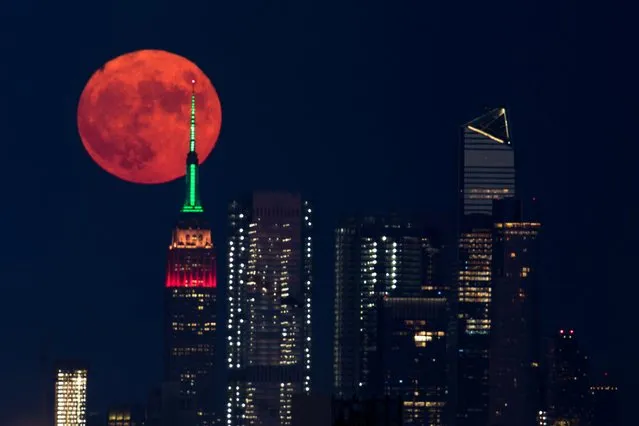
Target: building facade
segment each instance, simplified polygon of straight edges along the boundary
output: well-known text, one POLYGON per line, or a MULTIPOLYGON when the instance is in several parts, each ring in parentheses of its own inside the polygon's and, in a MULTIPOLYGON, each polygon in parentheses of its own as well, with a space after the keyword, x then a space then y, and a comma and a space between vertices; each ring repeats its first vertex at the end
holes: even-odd
POLYGON ((227 425, 290 425, 292 421, 292 398, 294 394, 308 394, 311 390, 312 311, 313 211, 310 204, 298 194, 282 192, 257 192, 246 198, 233 201, 229 206, 228 313, 227 321, 228 343, 228 366, 230 377, 227 402, 227 425))
POLYGON ((461 176, 460 185, 460 193, 462 197, 462 207, 464 215, 492 215, 492 200, 515 196, 515 191, 516 184, 514 151, 511 142, 510 132, 505 108, 496 108, 464 125, 461 130, 461 146, 460 159, 462 163, 460 169, 461 176))
POLYGON ((353 398, 373 399, 388 396, 404 401, 404 412, 406 424, 439 424, 447 393, 446 358, 446 289, 435 272, 439 251, 430 234, 422 227, 410 221, 396 217, 365 217, 344 221, 335 232, 335 259, 336 289, 334 310, 335 322, 334 348, 334 388, 336 397, 347 400, 353 398))
POLYGON ((118 406, 108 408, 106 426, 143 426, 145 423, 144 407, 118 406))
POLYGON ((217 328, 216 309, 217 285, 215 252, 210 227, 205 219, 199 195, 198 160, 195 139, 195 89, 191 97, 191 128, 189 146, 186 163, 186 198, 175 227, 172 233, 172 240, 169 247, 165 288, 165 325, 164 329, 165 357, 165 381, 178 384, 182 406, 189 424, 201 426, 209 426, 215 423, 215 408, 213 392, 214 378, 215 337, 217 328))
POLYGON ((550 349, 549 364, 548 390, 547 394, 548 420, 549 426, 590 426, 591 415, 590 398, 590 361, 580 346, 574 330, 561 330, 555 335, 550 349))
POLYGON ((85 426, 87 423, 87 381, 88 369, 84 364, 76 362, 61 362, 56 368, 55 375, 55 404, 54 406, 55 426, 85 426))
POLYGON ((403 408, 403 425, 440 426, 445 424, 445 412, 448 399, 447 352, 447 331, 449 320, 448 304, 446 298, 411 296, 406 297, 385 297, 383 304, 383 356, 384 394, 401 401, 403 408))
POLYGON ((524 220, 522 203, 515 199, 495 200, 493 215, 494 219, 492 267, 491 335, 489 378, 490 387, 489 398, 490 403, 489 424, 494 426, 507 425, 536 426, 537 416, 542 407, 538 391, 540 386, 540 354, 538 303, 538 284, 537 280, 539 255, 538 237, 541 226, 539 222, 524 220))
POLYGON ((463 426, 485 425, 488 421, 489 389, 489 356, 491 317, 490 312, 492 284, 492 246, 493 228, 492 209, 493 201, 515 196, 515 160, 505 108, 497 108, 462 126, 460 140, 459 165, 459 198, 457 297, 455 305, 454 344, 457 349, 457 359, 451 369, 454 373, 451 385, 453 409, 456 414, 456 424, 463 426))

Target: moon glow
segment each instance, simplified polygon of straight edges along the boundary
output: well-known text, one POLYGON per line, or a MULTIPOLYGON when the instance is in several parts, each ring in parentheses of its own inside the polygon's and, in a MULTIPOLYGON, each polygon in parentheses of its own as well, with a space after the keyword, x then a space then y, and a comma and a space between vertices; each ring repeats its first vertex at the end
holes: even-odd
POLYGON ((190 100, 194 79, 196 98, 196 130, 197 150, 200 164, 206 159, 216 144, 221 125, 221 105, 216 91, 211 82, 201 69, 192 62, 178 55, 160 50, 141 50, 113 58, 91 76, 80 96, 77 113, 78 131, 85 148, 93 160, 104 170, 126 181, 143 184, 156 184, 168 182, 184 176, 186 156, 189 148, 190 100))

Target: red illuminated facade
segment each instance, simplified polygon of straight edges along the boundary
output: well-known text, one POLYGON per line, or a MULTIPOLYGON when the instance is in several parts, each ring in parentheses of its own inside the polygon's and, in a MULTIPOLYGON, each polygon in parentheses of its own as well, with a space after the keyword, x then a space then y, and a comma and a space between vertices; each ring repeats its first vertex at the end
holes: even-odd
POLYGON ((203 224, 198 217, 194 217, 190 220, 182 221, 174 231, 172 242, 169 250, 166 283, 166 287, 205 288, 217 288, 215 256, 211 239, 211 232, 207 225, 203 224))

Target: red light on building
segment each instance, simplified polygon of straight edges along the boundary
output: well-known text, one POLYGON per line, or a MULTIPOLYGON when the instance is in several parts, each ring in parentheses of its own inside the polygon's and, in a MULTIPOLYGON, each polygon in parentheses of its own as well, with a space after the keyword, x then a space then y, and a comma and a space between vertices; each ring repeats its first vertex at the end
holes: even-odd
POLYGON ((170 288, 217 288, 215 257, 212 249, 208 249, 197 248, 193 249, 185 248, 179 248, 169 250, 169 255, 165 287, 170 288))
POLYGON ((201 273, 201 271, 188 271, 190 272, 167 273, 166 286, 168 288, 182 287, 187 288, 217 288, 216 276, 211 270, 207 273, 201 273))

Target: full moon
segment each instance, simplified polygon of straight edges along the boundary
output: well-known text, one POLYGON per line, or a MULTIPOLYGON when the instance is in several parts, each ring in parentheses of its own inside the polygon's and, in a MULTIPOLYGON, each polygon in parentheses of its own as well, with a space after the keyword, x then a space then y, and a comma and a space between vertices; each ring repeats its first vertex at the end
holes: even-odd
POLYGON ((161 50, 141 50, 120 56, 109 61, 93 74, 87 83, 80 97, 77 113, 77 124, 82 143, 93 160, 104 170, 126 181, 143 184, 157 184, 172 181, 184 175, 186 156, 189 149, 191 93, 195 89, 196 99, 196 147, 200 164, 206 159, 215 146, 221 128, 221 106, 217 93, 210 80, 198 66, 181 56, 161 50))

